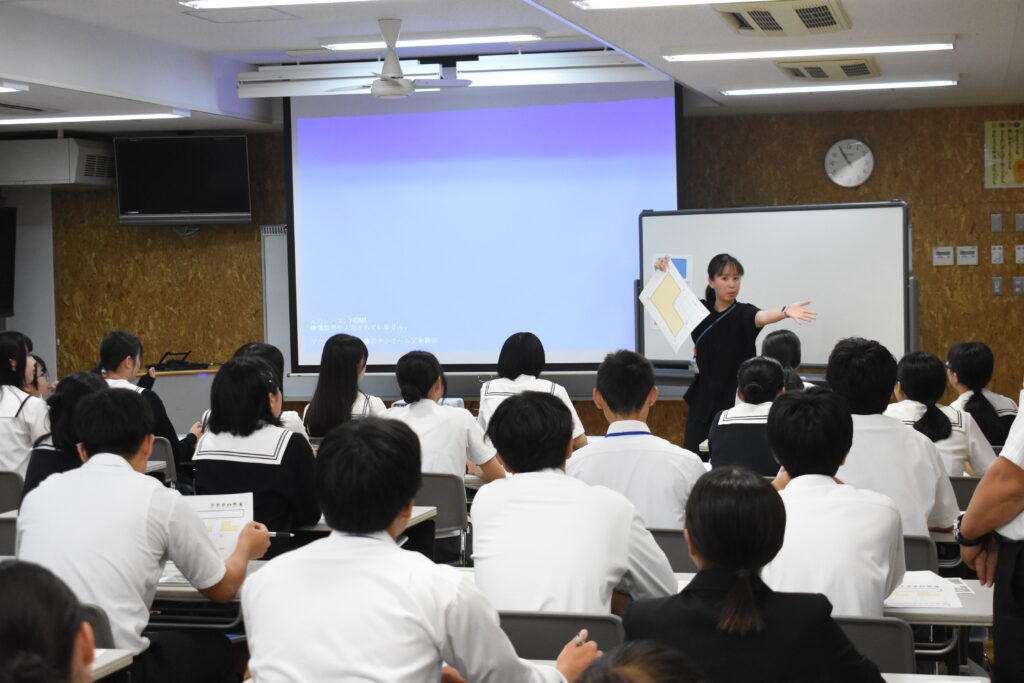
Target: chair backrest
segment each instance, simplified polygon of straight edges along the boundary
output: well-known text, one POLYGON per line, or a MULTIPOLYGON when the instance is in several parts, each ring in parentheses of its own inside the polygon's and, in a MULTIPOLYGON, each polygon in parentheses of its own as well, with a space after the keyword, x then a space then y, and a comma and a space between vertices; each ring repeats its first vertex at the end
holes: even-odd
POLYGON ((173 450, 170 443, 166 437, 156 436, 154 439, 151 460, 165 462, 165 467, 163 474, 165 484, 171 485, 175 484, 177 480, 175 463, 173 450))
POLYGON ((689 554, 682 530, 676 529, 648 529, 656 542, 665 554, 673 571, 678 572, 689 572, 696 573, 698 569, 689 554))
POLYGON ((423 473, 421 487, 415 498, 416 505, 436 507, 438 512, 434 519, 435 533, 439 535, 456 531, 465 531, 468 527, 468 519, 465 487, 463 478, 452 474, 423 473))
POLYGON ((96 648, 114 648, 115 644, 109 619, 104 610, 100 606, 84 603, 80 606, 82 611, 84 620, 90 624, 94 633, 96 648))
POLYGON ((951 476, 950 479, 957 503, 960 510, 966 510, 974 493, 980 480, 980 477, 956 476, 951 476))
POLYGON ((512 643, 519 657, 537 660, 555 660, 565 645, 582 629, 588 629, 588 639, 596 642, 600 650, 607 651, 624 642, 624 631, 621 619, 613 614, 598 614, 546 612, 503 611, 499 613, 501 627, 512 643))
POLYGON ((913 632, 909 625, 900 619, 889 617, 878 617, 874 618, 837 616, 833 618, 860 653, 876 664, 881 672, 897 674, 916 674, 916 667, 914 653, 913 632))
POLYGON ((938 573, 938 560, 936 544, 929 536, 904 535, 906 571, 922 571, 926 570, 938 573))
POLYGON ((5 512, 18 509, 20 505, 21 494, 24 481, 19 473, 11 471, 0 471, 0 512, 5 512))
POLYGON ((16 534, 17 518, 13 514, 8 517, 0 517, 0 556, 14 556, 16 549, 16 534))

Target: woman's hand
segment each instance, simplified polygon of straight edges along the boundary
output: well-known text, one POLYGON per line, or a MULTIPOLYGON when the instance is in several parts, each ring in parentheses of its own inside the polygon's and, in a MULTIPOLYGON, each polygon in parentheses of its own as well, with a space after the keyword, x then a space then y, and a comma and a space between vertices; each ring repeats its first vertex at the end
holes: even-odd
POLYGON ((667 272, 670 261, 670 256, 664 256, 656 261, 654 266, 657 271, 667 272))
POLYGON ((808 301, 802 301, 787 306, 784 315, 789 318, 793 319, 799 324, 806 322, 812 322, 817 318, 817 313, 804 307, 812 302, 808 301))

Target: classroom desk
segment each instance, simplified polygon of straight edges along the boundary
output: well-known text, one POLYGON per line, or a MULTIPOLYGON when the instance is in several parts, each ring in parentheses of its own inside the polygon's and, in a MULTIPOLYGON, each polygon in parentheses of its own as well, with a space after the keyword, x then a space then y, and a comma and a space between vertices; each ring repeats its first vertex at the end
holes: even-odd
MULTIPOLYGON (((437 508, 432 506, 414 506, 412 510, 412 516, 406 528, 418 525, 437 516, 437 508)), ((322 518, 315 524, 297 527, 295 531, 317 533, 328 533, 332 530, 322 518)))
MULTIPOLYGON (((956 676, 921 674, 911 674, 881 673, 882 679, 887 683, 988 683, 990 679, 966 676, 956 676)), ((536 664, 554 667, 557 663, 553 660, 529 660, 536 664)))
POLYGON ((162 461, 157 461, 147 460, 145 468, 145 474, 150 474, 163 471, 166 469, 166 462, 162 461))
POLYGON ((133 656, 131 652, 127 650, 115 649, 107 649, 97 648, 95 651, 95 657, 91 669, 93 679, 98 680, 129 667, 132 664, 133 656))
POLYGON ((935 543, 939 544, 940 543, 956 544, 952 530, 946 531, 929 530, 929 535, 935 543))
POLYGON ((464 483, 467 489, 478 489, 486 483, 483 478, 473 474, 466 474, 464 477, 464 483))

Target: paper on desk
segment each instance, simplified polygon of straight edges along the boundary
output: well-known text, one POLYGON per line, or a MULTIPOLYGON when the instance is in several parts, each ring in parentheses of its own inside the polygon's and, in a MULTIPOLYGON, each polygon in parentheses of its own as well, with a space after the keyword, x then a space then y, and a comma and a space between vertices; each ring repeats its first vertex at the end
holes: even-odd
POLYGON ((930 571, 909 571, 905 573, 903 581, 884 602, 885 606, 891 608, 962 608, 961 603, 954 585, 944 578, 930 571))
POLYGON ((225 559, 231 555, 235 548, 241 529, 249 522, 253 521, 253 492, 233 494, 184 496, 183 499, 189 503, 204 523, 207 531, 221 557, 225 559))
POLYGON ((671 261, 666 271, 656 271, 653 277, 646 284, 639 298, 645 309, 663 333, 675 353, 686 342, 694 328, 709 314, 707 309, 693 293, 686 281, 671 261))
POLYGON ((974 592, 972 588, 961 578, 957 577, 946 577, 946 580, 953 585, 956 593, 961 594, 973 594, 974 592))

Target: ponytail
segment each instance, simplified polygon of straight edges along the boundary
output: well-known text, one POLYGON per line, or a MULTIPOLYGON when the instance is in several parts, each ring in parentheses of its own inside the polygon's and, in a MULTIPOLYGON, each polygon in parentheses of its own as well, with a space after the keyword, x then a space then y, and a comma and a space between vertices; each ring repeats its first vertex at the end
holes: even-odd
MULTIPOLYGON (((741 276, 745 273, 742 264, 734 257, 727 253, 720 253, 713 257, 708 265, 707 271, 709 280, 713 280, 716 276, 720 275, 730 266, 735 269, 737 275, 741 276)), ((716 298, 714 290, 708 285, 705 290, 705 300, 709 306, 713 306, 716 298)))
POLYGON ((992 404, 985 397, 980 389, 975 391, 972 395, 964 404, 963 409, 971 415, 980 428, 990 444, 1000 445, 1005 443, 1008 435, 1008 426, 1001 420, 992 404))
POLYGON ((441 365, 437 359, 432 353, 424 351, 411 351, 401 357, 396 366, 396 377, 399 389, 403 399, 407 404, 412 404, 427 397, 431 389, 440 376, 446 392, 447 388, 441 365))
POLYGON ((123 331, 112 331, 105 336, 100 345, 99 352, 99 362, 93 370, 94 373, 102 375, 115 370, 126 357, 141 357, 143 349, 140 339, 134 335, 123 331))
POLYGON ((722 604, 717 626, 719 630, 742 636, 751 633, 758 633, 764 629, 765 624, 762 608, 755 594, 752 581, 757 572, 753 569, 743 568, 736 571, 736 579, 732 587, 722 604))
POLYGON ((922 417, 913 424, 914 429, 925 435, 933 442, 941 441, 951 436, 952 430, 950 419, 933 403, 926 406, 926 410, 922 417))
POLYGON ((912 352, 905 355, 900 361, 897 367, 897 379, 900 383, 903 393, 910 399, 925 405, 926 409, 922 417, 914 423, 913 427, 934 442, 948 438, 952 432, 951 420, 936 406, 946 389, 945 369, 940 359, 932 354, 921 352, 912 352))

